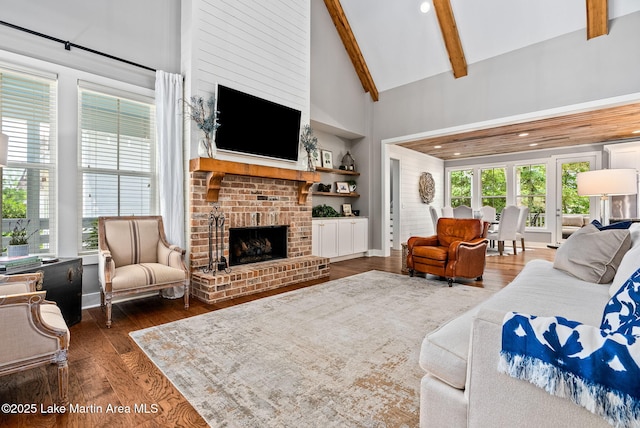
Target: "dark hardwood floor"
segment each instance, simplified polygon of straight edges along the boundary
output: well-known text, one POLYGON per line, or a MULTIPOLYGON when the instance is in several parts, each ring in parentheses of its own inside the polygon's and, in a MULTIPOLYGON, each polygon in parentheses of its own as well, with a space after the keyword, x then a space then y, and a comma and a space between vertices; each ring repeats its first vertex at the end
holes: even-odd
MULTIPOLYGON (((38 411, 34 414, 10 414, 0 411, 0 426, 31 427, 95 427, 99 426, 120 427, 188 427, 207 426, 203 419, 130 339, 129 332, 193 316, 250 301, 255 299, 317 284, 324 281, 314 281, 300 284, 261 294, 213 305, 207 305, 193 298, 190 310, 184 310, 181 299, 173 300, 152 297, 115 304, 113 310, 113 325, 111 329, 105 329, 102 308, 84 310, 82 322, 71 327, 71 341, 69 355, 69 398, 76 413, 56 413, 46 412, 57 400, 56 368, 52 366, 38 368, 16 374, 0 377, 0 403, 21 404, 36 404, 38 411), (103 413, 96 412, 98 405, 102 407, 103 413), (111 404, 113 412, 107 413, 111 404)), ((555 250, 535 248, 515 255, 488 257, 483 282, 463 281, 465 285, 499 289, 509 283, 529 260, 537 258, 553 260, 555 250)), ((331 264, 331 280, 371 270, 401 273, 401 251, 394 251, 389 258, 378 257, 360 258, 331 264)))

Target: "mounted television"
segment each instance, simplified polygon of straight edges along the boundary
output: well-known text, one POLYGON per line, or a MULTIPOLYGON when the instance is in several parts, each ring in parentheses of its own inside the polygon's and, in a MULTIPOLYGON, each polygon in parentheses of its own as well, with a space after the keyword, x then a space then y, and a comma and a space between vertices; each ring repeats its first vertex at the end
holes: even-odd
POLYGON ((293 161, 297 161, 298 157, 301 111, 297 110, 233 89, 218 84, 217 99, 218 120, 220 125, 215 134, 215 141, 218 149, 293 161))

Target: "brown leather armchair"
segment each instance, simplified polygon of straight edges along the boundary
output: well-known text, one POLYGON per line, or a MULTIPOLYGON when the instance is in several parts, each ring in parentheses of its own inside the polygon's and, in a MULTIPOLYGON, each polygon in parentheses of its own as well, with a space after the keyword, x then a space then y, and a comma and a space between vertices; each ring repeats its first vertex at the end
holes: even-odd
POLYGON ((482 279, 485 265, 486 251, 488 241, 485 237, 490 223, 474 219, 439 218, 437 226, 437 235, 429 237, 410 237, 407 243, 407 266, 411 277, 416 272, 428 273, 447 278, 448 283, 451 287, 455 277, 482 279))

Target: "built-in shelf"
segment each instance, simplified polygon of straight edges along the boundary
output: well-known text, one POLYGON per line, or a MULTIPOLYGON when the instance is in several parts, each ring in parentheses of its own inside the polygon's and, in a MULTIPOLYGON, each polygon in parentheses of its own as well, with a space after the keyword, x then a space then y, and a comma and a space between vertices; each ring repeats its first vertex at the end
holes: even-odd
POLYGON ((316 167, 316 171, 319 172, 338 174, 342 175, 346 175, 359 176, 360 174, 359 172, 353 171, 349 171, 345 170, 328 168, 322 167, 316 167))
POLYGON ((194 172, 198 171, 203 172, 207 172, 207 189, 206 200, 209 202, 217 202, 222 180, 226 174, 287 180, 298 182, 298 204, 305 204, 310 189, 314 182, 320 182, 320 173, 289 169, 265 166, 228 161, 209 158, 196 158, 190 160, 190 171, 194 172))
POLYGON ((347 193, 327 192, 323 192, 315 191, 311 193, 314 195, 322 196, 339 197, 347 197, 356 198, 361 196, 357 193, 355 192, 347 193))

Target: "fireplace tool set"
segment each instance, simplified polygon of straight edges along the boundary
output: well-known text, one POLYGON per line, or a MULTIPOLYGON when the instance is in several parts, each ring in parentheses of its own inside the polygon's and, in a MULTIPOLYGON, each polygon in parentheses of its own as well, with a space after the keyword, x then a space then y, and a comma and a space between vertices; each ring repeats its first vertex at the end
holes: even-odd
POLYGON ((202 269, 204 273, 215 273, 219 271, 223 271, 227 273, 232 272, 224 253, 224 231, 225 217, 218 205, 214 205, 209 215, 208 232, 208 265, 202 269), (215 231, 215 245, 213 239, 214 229, 215 231))

